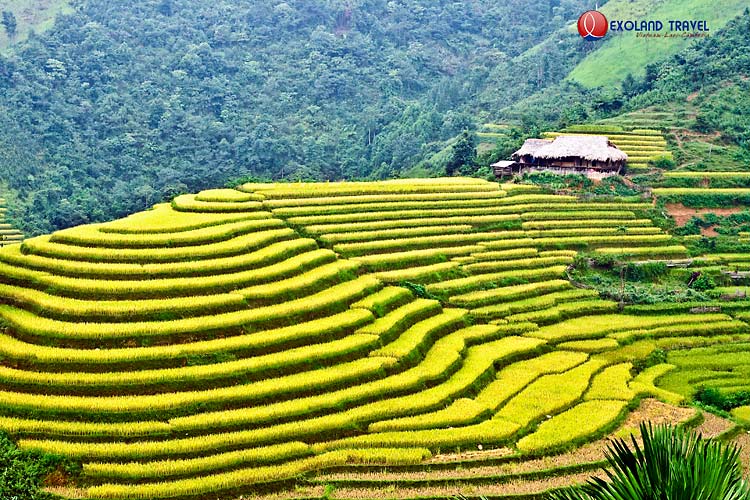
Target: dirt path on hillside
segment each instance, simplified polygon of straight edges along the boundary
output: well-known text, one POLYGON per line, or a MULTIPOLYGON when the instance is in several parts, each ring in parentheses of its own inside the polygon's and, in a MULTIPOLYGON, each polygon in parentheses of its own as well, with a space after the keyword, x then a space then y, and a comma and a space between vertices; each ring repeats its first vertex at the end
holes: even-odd
POLYGON ((720 216, 725 216, 741 212, 745 209, 742 207, 710 208, 693 208, 687 207, 680 203, 666 203, 666 211, 674 218, 678 227, 684 226, 693 216, 705 214, 709 213, 713 213, 720 216))

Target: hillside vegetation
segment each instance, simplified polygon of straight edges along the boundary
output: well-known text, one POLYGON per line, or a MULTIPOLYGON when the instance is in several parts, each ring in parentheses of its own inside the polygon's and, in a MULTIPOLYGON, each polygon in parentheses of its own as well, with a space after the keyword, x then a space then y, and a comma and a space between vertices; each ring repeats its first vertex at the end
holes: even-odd
MULTIPOLYGON (((99 0, 75 0, 53 26, 28 40, 19 39, 0 59, 0 181, 6 181, 12 201, 11 219, 30 235, 83 223, 104 221, 139 210, 180 193, 196 191, 243 178, 283 180, 330 180, 444 175, 450 148, 464 131, 472 132, 485 122, 508 123, 522 131, 512 140, 657 104, 683 101, 689 94, 747 73, 748 21, 737 2, 725 2, 709 12, 671 1, 608 2, 601 8, 615 16, 650 12, 707 17, 713 36, 671 50, 635 51, 624 57, 614 49, 626 36, 610 37, 601 43, 584 42, 571 27, 582 11, 592 6, 582 0, 527 2, 386 2, 378 0, 355 2, 232 2, 207 5, 191 0, 151 0, 145 3, 117 5, 99 0), (608 71, 597 70, 606 61, 608 71)), ((483 137, 481 167, 505 154, 513 145, 506 141, 497 149, 483 137)), ((44 13, 34 2, 12 2, 12 8, 44 13)), ((52 10, 56 2, 42 4, 52 10)))
POLYGON ((680 335, 682 346, 746 339, 748 330, 741 311, 698 313, 619 309, 617 302, 601 298, 595 290, 575 288, 564 277, 579 251, 638 260, 683 258, 687 250, 646 218, 652 204, 621 198, 582 200, 575 197, 537 193, 535 186, 503 185, 467 177, 370 183, 244 184, 237 189, 207 190, 110 223, 80 226, 0 249, 2 338, 0 342, 0 430, 10 433, 24 450, 62 455, 83 464, 80 489, 66 493, 95 498, 173 498, 260 491, 309 471, 354 464, 415 465, 444 450, 505 447, 520 458, 563 450, 595 438, 616 426, 643 395, 655 395, 673 402, 683 398, 653 385, 672 366, 645 362, 652 352, 680 335))
POLYGON ((8 50, 12 45, 23 41, 32 33, 39 33, 49 29, 53 26, 56 16, 71 12, 72 10, 67 0, 4 0, 0 6, 0 11, 12 13, 16 22, 15 33, 10 37, 6 29, 0 26, 0 50, 8 50))
MULTIPOLYGON (((309 2, 298 0, 263 2, 202 2, 195 0, 152 0, 138 3, 97 0, 76 0, 73 13, 60 17, 53 28, 16 46, 0 62, 0 177, 17 196, 14 216, 30 234, 122 216, 178 194, 213 187, 244 176, 266 179, 313 180, 393 177, 444 146, 443 142, 472 127, 477 94, 486 88, 494 99, 509 103, 517 89, 497 82, 496 75, 516 72, 508 68, 516 56, 575 19, 587 3, 582 0, 552 0, 537 2, 477 0, 469 3, 446 1, 387 2, 382 0, 309 2)), ((534 90, 548 84, 548 77, 531 80, 534 90)))
MULTIPOLYGON (((695 41, 695 39, 681 36, 660 39, 642 38, 637 37, 635 32, 625 32, 619 33, 610 31, 602 42, 602 46, 585 57, 570 73, 567 78, 588 87, 606 86, 618 88, 628 74, 641 79, 646 75, 646 67, 650 64, 656 64, 683 50, 695 41)), ((724 0, 720 2, 707 2, 703 0, 639 0, 635 2, 631 0, 612 0, 602 6, 601 11, 611 20, 660 20, 668 27, 668 20, 705 20, 709 28, 711 36, 721 36, 719 32, 729 21, 742 14, 747 7, 747 2, 740 0, 724 0)))

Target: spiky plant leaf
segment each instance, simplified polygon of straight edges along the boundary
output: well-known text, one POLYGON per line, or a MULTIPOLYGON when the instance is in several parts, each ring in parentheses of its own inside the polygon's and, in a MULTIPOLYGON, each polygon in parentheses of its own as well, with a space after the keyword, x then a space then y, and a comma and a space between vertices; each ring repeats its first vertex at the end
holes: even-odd
POLYGON ((631 435, 632 449, 624 439, 616 439, 610 443, 606 455, 608 465, 605 469, 606 480, 601 478, 593 478, 583 485, 553 492, 548 497, 555 500, 750 500, 750 489, 743 479, 739 459, 739 449, 734 445, 727 445, 711 440, 703 440, 699 434, 666 425, 654 426, 645 423, 640 426, 642 445, 631 435))

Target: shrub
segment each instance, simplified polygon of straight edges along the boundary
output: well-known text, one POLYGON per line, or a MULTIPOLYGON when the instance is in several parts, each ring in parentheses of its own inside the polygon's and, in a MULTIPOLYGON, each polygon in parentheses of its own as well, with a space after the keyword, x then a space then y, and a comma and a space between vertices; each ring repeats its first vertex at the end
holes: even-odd
POLYGON ((705 405, 724 411, 729 411, 736 408, 750 404, 750 391, 741 390, 727 394, 722 392, 715 388, 709 387, 705 387, 698 390, 694 396, 695 401, 699 402, 705 405))
POLYGON ((716 287, 715 283, 711 277, 705 274, 702 274, 692 283, 691 288, 698 291, 703 292, 710 290, 716 287))
POLYGON ((648 160, 648 165, 653 168, 668 170, 673 168, 677 165, 675 161, 671 155, 660 155, 655 157, 650 157, 648 160))
POLYGON ((77 472, 75 467, 61 457, 44 453, 19 450, 6 434, 0 432, 0 459, 3 463, 0 467, 0 498, 11 500, 50 500, 54 497, 43 490, 43 482, 46 476, 57 470, 69 473, 77 472))

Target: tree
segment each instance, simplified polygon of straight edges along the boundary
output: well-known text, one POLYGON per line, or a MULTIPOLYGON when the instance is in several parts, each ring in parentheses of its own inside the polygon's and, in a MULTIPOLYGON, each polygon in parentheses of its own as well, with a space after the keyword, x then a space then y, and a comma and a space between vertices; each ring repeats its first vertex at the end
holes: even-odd
POLYGON ((4 27, 7 34, 8 38, 13 39, 17 33, 17 21, 15 16, 12 12, 8 11, 2 11, 2 20, 0 21, 4 27))
POLYGON ((623 95, 629 98, 634 96, 641 92, 641 86, 635 77, 629 72, 625 77, 622 82, 622 91, 623 95))
POLYGON ((172 0, 162 0, 156 10, 161 14, 165 16, 173 16, 174 8, 172 0))
POLYGON ((593 477, 585 485, 557 491, 548 496, 553 500, 750 500, 750 489, 742 477, 742 470, 739 459, 739 450, 736 445, 726 445, 720 442, 702 439, 700 435, 682 428, 665 425, 654 426, 642 422, 640 428, 643 444, 639 445, 635 437, 631 436, 633 450, 624 439, 616 439, 609 445, 606 456, 609 469, 604 469, 608 480, 593 477))
POLYGON ((472 170, 475 164, 476 154, 476 136, 465 130, 453 146, 451 158, 446 165, 446 175, 451 176, 461 173, 467 169, 472 170))

